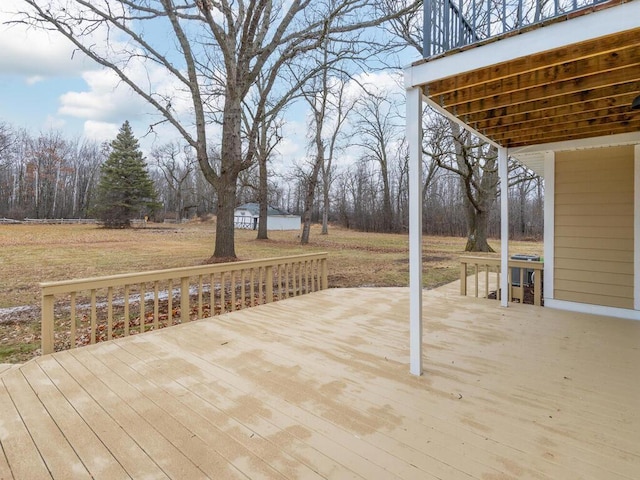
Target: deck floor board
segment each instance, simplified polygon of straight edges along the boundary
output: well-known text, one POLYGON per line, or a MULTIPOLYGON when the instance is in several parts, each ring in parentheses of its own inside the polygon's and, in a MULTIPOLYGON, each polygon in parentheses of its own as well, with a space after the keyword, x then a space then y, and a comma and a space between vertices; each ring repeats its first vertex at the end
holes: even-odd
POLYGON ((389 479, 493 480, 538 479, 636 480, 640 473, 640 323, 516 304, 505 310, 494 301, 459 296, 456 285, 424 293, 425 335, 424 376, 416 377, 408 374, 408 290, 401 288, 339 289, 323 291, 167 329, 43 357, 2 373, 0 380, 0 478, 92 478, 389 479))

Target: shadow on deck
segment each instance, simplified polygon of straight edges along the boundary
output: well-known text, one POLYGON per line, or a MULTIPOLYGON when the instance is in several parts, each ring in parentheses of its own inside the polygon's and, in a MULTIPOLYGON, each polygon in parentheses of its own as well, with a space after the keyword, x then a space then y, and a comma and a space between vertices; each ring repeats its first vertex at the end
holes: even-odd
POLYGON ((519 479, 635 479, 640 471, 640 323, 516 304, 504 310, 496 302, 460 296, 455 285, 424 293, 425 333, 425 375, 416 378, 408 374, 408 288, 332 289, 154 332, 46 356, 0 374, 0 478, 208 478, 519 479))

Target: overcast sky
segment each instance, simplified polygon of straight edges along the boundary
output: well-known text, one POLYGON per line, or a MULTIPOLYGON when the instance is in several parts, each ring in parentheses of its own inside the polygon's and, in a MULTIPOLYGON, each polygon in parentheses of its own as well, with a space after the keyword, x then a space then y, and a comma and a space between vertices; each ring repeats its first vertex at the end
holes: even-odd
MULTIPOLYGON (((99 141, 112 141, 124 120, 129 120, 144 149, 148 152, 154 146, 179 137, 172 128, 160 129, 161 136, 152 135, 142 138, 147 132, 149 124, 157 120, 151 107, 125 86, 119 83, 114 74, 99 67, 76 52, 67 40, 55 34, 6 23, 21 6, 20 0, 0 0, 0 120, 18 128, 25 128, 33 134, 54 130, 61 131, 67 138, 82 137, 99 141)), ((289 110, 286 120, 285 140, 279 147, 282 162, 288 163, 305 155, 306 151, 308 123, 304 110, 300 106, 289 110)), ((397 88, 397 78, 393 79, 389 73, 366 74, 366 81, 390 88, 397 88)))

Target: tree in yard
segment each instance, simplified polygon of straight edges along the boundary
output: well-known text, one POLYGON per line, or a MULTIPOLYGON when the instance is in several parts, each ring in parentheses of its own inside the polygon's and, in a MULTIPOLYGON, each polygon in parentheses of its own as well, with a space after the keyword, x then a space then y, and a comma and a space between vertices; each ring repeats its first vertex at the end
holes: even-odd
POLYGON ((332 165, 335 156, 340 147, 339 143, 348 115, 354 107, 354 100, 349 98, 346 91, 348 77, 340 66, 344 56, 355 57, 354 52, 336 52, 331 43, 326 41, 320 53, 318 74, 302 90, 302 95, 311 109, 311 146, 313 153, 310 163, 310 170, 305 175, 305 184, 306 188, 302 218, 303 228, 301 236, 301 244, 308 244, 311 224, 311 214, 320 174, 322 173, 323 213, 322 234, 328 234, 329 187, 331 183, 332 165))
POLYGON ((487 238, 490 210, 497 196, 499 180, 496 149, 474 137, 468 132, 464 130, 456 123, 440 116, 432 116, 426 132, 424 147, 424 153, 431 158, 441 168, 457 174, 463 194, 462 198, 467 226, 467 243, 464 251, 487 252, 494 252, 493 248, 488 243, 487 238))
POLYGON ((321 46, 325 38, 331 37, 343 42, 354 42, 349 33, 376 26, 397 14, 417 10, 422 2, 416 0, 400 12, 385 13, 376 0, 329 0, 320 2, 311 0, 278 1, 268 0, 147 0, 143 1, 119 0, 70 0, 58 3, 47 0, 22 0, 28 7, 20 21, 40 28, 56 30, 70 40, 78 50, 108 69, 153 107, 162 117, 158 123, 169 122, 196 152, 196 158, 205 178, 215 189, 218 197, 214 258, 235 258, 234 223, 238 175, 255 163, 258 131, 273 87, 279 80, 283 69, 298 61, 296 78, 302 86, 311 73, 302 59, 321 46), (255 108, 256 121, 244 133, 242 126, 242 106, 260 74, 266 79, 266 87, 255 108), (220 164, 217 168, 210 159, 209 148, 212 124, 221 125, 220 164), (159 90, 150 79, 160 77, 167 79, 172 87, 159 90), (96 41, 96 35, 102 35, 106 41, 96 41), (137 75, 140 69, 148 71, 146 75, 137 75), (151 67, 158 70, 150 74, 151 67))
POLYGON ((357 110, 357 120, 356 125, 361 137, 361 141, 358 145, 363 149, 363 159, 377 163, 379 167, 382 184, 383 201, 382 216, 382 230, 389 233, 395 229, 394 212, 392 204, 391 183, 390 173, 392 156, 392 150, 398 147, 400 125, 397 121, 397 116, 392 96, 389 92, 379 91, 381 92, 365 92, 361 98, 357 110))
POLYGON ((151 213, 156 206, 156 195, 153 184, 148 174, 147 167, 137 141, 127 120, 122 126, 116 138, 110 145, 112 150, 108 158, 101 167, 101 177, 98 187, 98 202, 95 208, 97 216, 107 228, 125 228, 130 227, 130 221, 138 215, 151 213))
POLYGON ((184 203, 188 198, 193 196, 192 192, 189 185, 195 167, 195 159, 189 155, 190 151, 183 148, 183 146, 177 143, 170 142, 155 149, 150 153, 155 163, 161 171, 164 178, 166 188, 172 197, 168 203, 172 205, 174 209, 176 222, 181 222, 186 215, 188 209, 196 207, 196 205, 184 203))

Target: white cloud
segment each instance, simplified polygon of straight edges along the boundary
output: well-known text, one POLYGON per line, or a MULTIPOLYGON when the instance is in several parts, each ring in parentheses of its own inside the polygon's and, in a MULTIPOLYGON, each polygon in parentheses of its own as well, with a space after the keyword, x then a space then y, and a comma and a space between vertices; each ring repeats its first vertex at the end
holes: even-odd
POLYGON ((76 53, 70 41, 58 34, 39 29, 29 27, 23 24, 6 24, 19 18, 15 13, 27 8, 24 2, 17 0, 2 0, 2 10, 0 10, 0 52, 0 70, 5 74, 23 75, 27 77, 27 83, 32 84, 47 76, 74 76, 87 68, 88 62, 84 56, 76 53))
POLYGON ((391 93, 404 94, 402 86, 402 72, 387 70, 389 71, 371 72, 366 72, 356 75, 348 84, 347 90, 350 95, 358 95, 362 94, 363 85, 368 91, 378 93, 391 93))
POLYGON ((114 123, 87 120, 84 124, 84 135, 89 139, 100 142, 113 140, 116 136, 119 130, 121 125, 114 123))
POLYGON ((127 86, 121 82, 113 72, 106 70, 83 72, 82 77, 87 85, 89 91, 77 92, 67 92, 60 97, 60 103, 59 114, 97 121, 106 122, 119 122, 137 117, 149 110, 147 104, 127 86))
POLYGON ((29 85, 34 85, 37 83, 44 81, 45 77, 39 75, 35 75, 33 76, 27 77, 26 82, 29 85))

